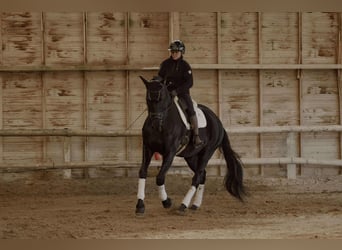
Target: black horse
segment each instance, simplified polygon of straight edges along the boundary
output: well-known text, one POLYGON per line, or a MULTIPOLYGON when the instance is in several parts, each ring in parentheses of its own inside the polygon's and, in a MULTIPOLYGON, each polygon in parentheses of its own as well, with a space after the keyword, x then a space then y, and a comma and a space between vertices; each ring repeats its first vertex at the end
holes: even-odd
POLYGON ((140 76, 146 87, 146 101, 148 108, 148 116, 145 121, 142 131, 143 141, 143 155, 142 164, 139 173, 139 178, 136 211, 136 215, 143 215, 145 210, 144 200, 145 196, 145 182, 149 165, 155 151, 163 155, 161 168, 156 178, 156 183, 159 190, 159 196, 164 207, 168 209, 172 205, 171 200, 167 195, 164 184, 166 174, 170 167, 175 156, 183 157, 191 169, 194 173, 191 187, 185 196, 178 210, 180 213, 184 213, 189 206, 192 199, 194 197, 193 203, 190 208, 195 210, 201 206, 206 176, 206 167, 209 160, 217 148, 221 148, 227 164, 227 172, 224 183, 227 190, 232 196, 242 201, 245 195, 245 191, 243 183, 243 166, 238 155, 232 149, 226 132, 218 117, 207 107, 203 105, 198 105, 205 115, 207 122, 207 127, 199 129, 200 137, 205 143, 199 147, 194 147, 192 140, 192 135, 191 130, 187 129, 182 121, 174 101, 166 86, 158 76, 149 81, 140 76))

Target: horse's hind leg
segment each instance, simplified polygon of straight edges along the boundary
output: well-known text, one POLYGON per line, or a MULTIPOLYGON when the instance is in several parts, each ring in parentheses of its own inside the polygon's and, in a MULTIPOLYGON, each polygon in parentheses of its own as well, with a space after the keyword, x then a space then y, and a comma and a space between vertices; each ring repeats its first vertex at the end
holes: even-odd
POLYGON ((186 160, 189 166, 193 171, 195 173, 192 179, 192 183, 191 187, 186 195, 183 200, 181 205, 179 209, 180 214, 181 213, 185 212, 185 209, 189 207, 189 206, 193 197, 194 197, 193 203, 191 207, 190 207, 193 211, 197 209, 201 206, 203 198, 205 184, 206 178, 206 173, 205 168, 212 153, 210 152, 206 152, 206 153, 200 156, 194 156, 190 158, 188 158, 184 159, 186 160))
POLYGON ((194 200, 194 204, 191 208, 195 209, 199 208, 202 202, 203 193, 204 189, 205 178, 206 174, 204 168, 203 171, 198 171, 198 156, 195 156, 185 159, 187 162, 189 166, 195 174, 192 180, 192 185, 183 199, 182 203, 179 208, 178 211, 182 215, 189 206, 193 197, 195 196, 194 200))
POLYGON ((193 197, 194 197, 193 203, 190 209, 195 210, 196 210, 201 206, 203 198, 204 188, 204 182, 203 184, 199 184, 197 187, 193 185, 191 187, 188 191, 182 202, 182 203, 178 210, 181 213, 185 212, 185 211, 189 206, 193 197))
POLYGON ((195 210, 196 210, 201 206, 203 198, 205 183, 206 171, 204 171, 203 176, 202 178, 204 179, 198 186, 196 192, 193 202, 192 207, 191 205, 190 209, 195 210))

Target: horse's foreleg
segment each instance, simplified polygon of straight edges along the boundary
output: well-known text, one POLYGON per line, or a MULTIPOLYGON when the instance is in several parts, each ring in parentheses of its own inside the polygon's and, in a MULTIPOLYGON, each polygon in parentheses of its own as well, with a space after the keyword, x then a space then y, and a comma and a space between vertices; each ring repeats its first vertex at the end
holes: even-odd
POLYGON ((159 197, 161 200, 164 208, 169 208, 172 206, 172 202, 170 198, 168 197, 165 186, 165 178, 166 174, 170 167, 174 156, 164 156, 163 158, 163 162, 160 170, 156 178, 156 183, 158 187, 159 197))
POLYGON ((172 204, 172 202, 170 198, 168 197, 165 189, 165 185, 164 184, 160 186, 158 186, 159 196, 159 197, 161 200, 164 208, 170 208, 172 204))
POLYGON ((136 206, 136 210, 135 212, 137 216, 142 215, 144 214, 145 210, 144 200, 145 196, 145 185, 147 174, 147 170, 152 158, 153 152, 150 151, 144 144, 143 149, 143 159, 141 167, 139 171, 139 176, 138 187, 137 198, 138 200, 136 206))

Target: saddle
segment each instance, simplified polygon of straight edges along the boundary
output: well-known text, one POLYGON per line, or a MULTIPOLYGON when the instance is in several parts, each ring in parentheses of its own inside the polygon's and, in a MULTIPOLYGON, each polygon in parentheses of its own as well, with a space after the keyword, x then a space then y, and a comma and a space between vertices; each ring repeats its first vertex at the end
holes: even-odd
MULTIPOLYGON (((184 108, 184 105, 182 105, 178 97, 176 95, 174 98, 174 101, 176 105, 181 118, 183 122, 187 129, 188 130, 192 129, 191 128, 191 126, 184 108)), ((200 108, 198 108, 197 102, 192 99, 193 104, 195 112, 197 117, 198 123, 198 128, 204 128, 208 125, 207 124, 206 118, 203 112, 200 108)))

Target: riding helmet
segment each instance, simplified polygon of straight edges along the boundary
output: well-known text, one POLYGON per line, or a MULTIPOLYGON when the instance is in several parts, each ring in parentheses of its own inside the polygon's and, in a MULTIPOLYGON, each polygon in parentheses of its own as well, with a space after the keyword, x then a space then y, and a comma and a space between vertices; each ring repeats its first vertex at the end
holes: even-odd
POLYGON ((183 55, 185 52, 185 47, 184 43, 180 40, 175 40, 172 42, 171 43, 168 50, 171 51, 180 51, 183 55))

